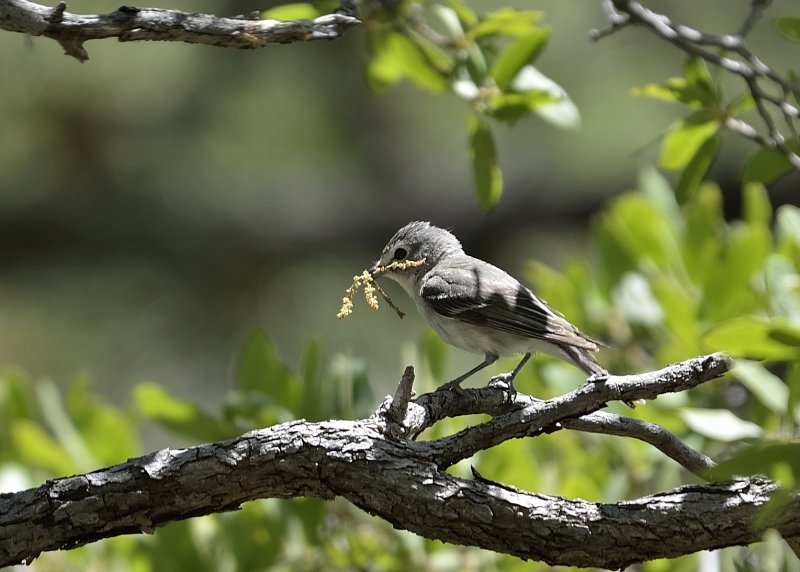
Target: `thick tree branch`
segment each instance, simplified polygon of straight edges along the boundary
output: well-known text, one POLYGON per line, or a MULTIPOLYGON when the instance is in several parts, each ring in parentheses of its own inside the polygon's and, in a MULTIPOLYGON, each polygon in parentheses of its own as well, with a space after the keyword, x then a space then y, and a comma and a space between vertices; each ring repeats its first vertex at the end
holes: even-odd
POLYGON ((62 2, 52 8, 24 0, 0 0, 0 29, 52 38, 59 42, 68 54, 84 62, 89 57, 83 45, 88 40, 110 38, 117 38, 121 41, 176 41, 245 49, 261 48, 274 43, 288 43, 337 38, 361 22, 355 17, 354 3, 350 0, 343 0, 337 13, 325 15, 312 20, 284 21, 258 19, 258 15, 227 18, 213 15, 160 9, 123 6, 108 14, 82 15, 66 12, 66 4, 62 2))
POLYGON ((762 135, 753 127, 742 120, 733 118, 725 121, 725 126, 733 131, 766 147, 774 148, 782 153, 794 168, 800 170, 800 156, 793 150, 798 146, 796 122, 800 116, 800 109, 791 102, 791 97, 800 97, 800 88, 759 59, 747 46, 745 38, 759 19, 771 0, 751 0, 751 7, 737 34, 709 34, 685 25, 673 23, 667 16, 649 9, 636 0, 601 0, 601 5, 611 26, 605 29, 592 31, 591 38, 597 40, 627 26, 638 25, 650 30, 658 37, 672 44, 689 55, 696 56, 713 65, 741 78, 745 83, 752 97, 765 131, 762 135), (773 117, 773 111, 783 119, 785 127, 780 127, 773 117), (782 97, 773 96, 773 91, 781 92, 782 97), (791 145, 786 139, 793 138, 791 145), (789 133, 787 138, 782 129, 789 133))
MULTIPOLYGON (((618 568, 633 562, 758 541, 764 527, 774 527, 793 542, 800 537, 800 500, 794 499, 768 522, 755 518, 776 488, 773 483, 757 478, 730 483, 693 486, 615 504, 600 504, 534 494, 483 480, 470 481, 450 476, 441 468, 440 455, 456 456, 444 446, 461 447, 454 435, 438 441, 420 442, 394 437, 390 427, 405 407, 387 402, 367 420, 315 422, 295 421, 252 432, 232 440, 177 450, 164 450, 99 471, 50 481, 35 489, 0 496, 0 566, 30 561, 43 551, 69 548, 120 534, 149 532, 170 521, 232 509, 251 499, 305 496, 326 499, 342 496, 364 510, 420 535, 556 564, 618 568)), ((691 386, 716 377, 728 364, 720 355, 686 361, 655 373, 612 379, 548 402, 538 411, 549 420, 544 424, 533 419, 529 406, 503 413, 498 403, 494 421, 527 411, 522 423, 541 428, 556 422, 566 427, 572 422, 589 423, 595 414, 576 419, 588 406, 608 398, 634 399, 691 386)), ((436 400, 471 399, 469 391, 425 395, 409 403, 410 371, 405 372, 405 388, 395 397, 408 407, 401 429, 408 434, 417 407, 436 413, 436 400)), ((600 425, 613 426, 617 421, 598 417, 600 425)))

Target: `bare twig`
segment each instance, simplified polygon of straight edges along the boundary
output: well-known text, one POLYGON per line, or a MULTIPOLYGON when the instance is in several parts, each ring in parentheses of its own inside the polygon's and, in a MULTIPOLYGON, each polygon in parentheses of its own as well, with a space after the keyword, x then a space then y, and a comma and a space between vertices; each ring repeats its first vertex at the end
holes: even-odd
POLYGON ((724 124, 737 133, 766 147, 777 149, 796 169, 800 170, 800 157, 793 149, 782 129, 786 130, 796 146, 798 129, 795 123, 800 116, 800 110, 790 102, 790 96, 800 97, 800 89, 760 60, 746 45, 745 38, 756 24, 771 0, 752 0, 748 14, 736 34, 709 34, 682 24, 676 24, 665 15, 653 11, 634 0, 601 0, 601 5, 611 25, 610 29, 593 31, 591 37, 597 40, 624 26, 639 25, 651 30, 655 35, 671 43, 687 54, 698 57, 742 79, 753 97, 758 115, 764 125, 766 134, 760 134, 750 125, 738 119, 725 120, 724 124), (778 112, 785 125, 779 126, 772 114, 772 107, 778 112), (771 92, 776 90, 782 92, 782 97, 775 96, 771 92), (765 83, 769 88, 762 88, 761 82, 765 83))
POLYGON ((87 40, 116 38, 120 41, 175 41, 245 49, 261 48, 273 43, 288 43, 337 38, 361 22, 354 15, 351 1, 346 0, 335 13, 321 16, 312 20, 285 21, 219 17, 214 15, 152 8, 136 8, 124 6, 109 14, 80 15, 66 12, 66 3, 60 2, 55 9, 25 0, 0 0, 0 29, 53 38, 61 44, 67 54, 83 62, 89 58, 83 45, 87 40))

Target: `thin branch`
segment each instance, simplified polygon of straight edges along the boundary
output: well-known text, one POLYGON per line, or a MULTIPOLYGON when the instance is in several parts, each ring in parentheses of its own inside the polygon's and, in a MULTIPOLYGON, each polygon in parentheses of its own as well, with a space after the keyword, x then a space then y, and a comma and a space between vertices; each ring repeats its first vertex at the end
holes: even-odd
POLYGON ((674 45, 687 54, 698 57, 713 65, 742 78, 753 98, 758 115, 765 126, 766 135, 758 134, 752 126, 739 120, 724 122, 734 131, 766 147, 776 149, 782 153, 795 169, 800 170, 800 156, 795 152, 773 117, 769 106, 776 107, 790 136, 796 139, 798 131, 795 122, 800 116, 800 110, 790 102, 790 96, 800 97, 800 88, 772 69, 747 48, 745 39, 772 0, 752 0, 748 14, 736 34, 709 34, 682 24, 673 23, 667 16, 653 11, 634 0, 601 0, 601 5, 611 25, 610 29, 593 31, 589 36, 597 40, 624 26, 639 25, 649 29, 657 36, 674 45), (769 90, 762 88, 759 82, 765 82, 772 88, 780 91, 784 97, 775 97, 769 90), (728 51, 739 58, 727 56, 728 51))
POLYGON ((88 40, 116 38, 120 41, 174 41, 242 49, 257 49, 276 43, 289 43, 338 38, 360 22, 356 17, 352 0, 343 0, 337 12, 309 20, 283 21, 258 19, 258 14, 232 18, 219 17, 214 15, 152 8, 137 8, 124 6, 108 14, 80 15, 66 12, 66 4, 62 2, 52 8, 25 0, 0 0, 0 29, 55 39, 64 47, 66 54, 85 62, 89 57, 83 45, 88 40))
POLYGON ((466 428, 453 435, 437 440, 431 444, 437 449, 436 462, 440 467, 446 468, 478 452, 495 446, 506 440, 539 434, 565 420, 580 417, 598 410, 610 401, 634 401, 642 399, 654 399, 660 394, 684 391, 728 372, 732 364, 724 354, 713 354, 695 358, 670 366, 658 371, 626 376, 610 376, 603 382, 590 382, 562 396, 546 401, 534 401, 524 408, 496 417, 483 424, 466 428))
MULTIPOLYGON (((526 425, 518 424, 516 437, 551 432, 562 429, 566 429, 634 438, 649 443, 689 471, 702 477, 705 470, 716 465, 711 459, 690 447, 659 425, 608 413, 596 411, 576 418, 568 416, 561 407, 558 420, 537 418, 535 413, 531 415, 537 421, 526 425)), ((477 389, 466 389, 458 392, 450 391, 439 391, 422 395, 406 406, 403 432, 406 436, 418 434, 444 418, 462 415, 486 414, 499 417, 528 409, 545 409, 547 402, 519 393, 511 393, 507 390, 496 386, 488 386, 477 389)), ((672 378, 695 375, 697 383, 722 375, 731 365, 722 353, 697 358, 650 373, 620 378, 623 383, 635 387, 643 379, 648 383, 664 384, 661 376, 672 378)), ((495 439, 489 437, 481 425, 482 438, 486 439, 486 446, 492 446, 495 439)), ((587 400, 576 391, 563 397, 570 399, 587 400)), ((501 422, 498 430, 503 432, 506 422, 501 422)), ((602 405, 595 399, 593 407, 602 405)), ((445 457, 447 463, 453 460, 445 457)), ((613 376, 610 383, 615 383, 613 376)))
POLYGON ((744 38, 749 34, 761 17, 766 8, 771 4, 772 0, 751 0, 750 11, 741 26, 738 32, 739 37, 744 38))

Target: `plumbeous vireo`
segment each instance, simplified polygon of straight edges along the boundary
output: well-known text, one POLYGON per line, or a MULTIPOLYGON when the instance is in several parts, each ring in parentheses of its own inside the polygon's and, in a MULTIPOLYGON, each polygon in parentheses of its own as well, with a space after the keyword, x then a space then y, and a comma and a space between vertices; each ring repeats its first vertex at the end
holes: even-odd
POLYGON ((446 343, 469 352, 485 354, 484 362, 445 384, 441 388, 457 388, 467 378, 492 364, 501 356, 525 354, 513 371, 491 378, 493 383, 504 382, 513 388, 513 380, 534 352, 543 352, 570 362, 598 380, 608 376, 607 371, 595 361, 593 354, 601 344, 584 334, 517 280, 498 267, 466 254, 457 238, 448 231, 425 222, 412 222, 397 231, 385 247, 380 258, 370 270, 373 274, 381 267, 396 262, 424 260, 424 264, 380 273, 399 283, 414 301, 421 315, 446 343))

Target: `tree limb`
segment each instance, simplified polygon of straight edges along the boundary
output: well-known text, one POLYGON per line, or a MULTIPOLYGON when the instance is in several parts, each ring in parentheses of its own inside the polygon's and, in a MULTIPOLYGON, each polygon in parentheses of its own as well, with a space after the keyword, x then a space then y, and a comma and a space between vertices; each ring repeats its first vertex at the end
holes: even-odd
POLYGON ((724 126, 765 147, 777 149, 795 169, 800 170, 800 156, 793 150, 798 147, 796 122, 800 116, 800 109, 791 102, 792 97, 800 97, 800 88, 765 64, 747 47, 745 38, 759 19, 771 0, 751 0, 750 9, 737 34, 709 34, 682 24, 673 23, 667 16, 649 9, 636 0, 601 0, 601 5, 611 26, 603 30, 594 30, 590 35, 591 39, 598 40, 627 26, 638 25, 653 32, 656 36, 672 44, 687 54, 697 57, 743 79, 753 99, 759 117, 765 128, 766 133, 762 135, 753 127, 740 119, 731 118, 723 120, 724 126), (781 130, 772 115, 773 111, 783 119, 788 138, 781 130), (773 91, 781 92, 781 97, 773 95, 773 91))
POLYGON ((309 20, 285 21, 259 19, 259 14, 227 18, 213 15, 152 8, 139 8, 124 6, 109 14, 82 15, 66 12, 66 4, 62 2, 52 8, 25 0, 0 0, 0 29, 56 39, 65 49, 65 53, 85 62, 89 56, 82 44, 89 40, 116 37, 120 42, 149 40, 154 41, 175 41, 245 49, 261 48, 274 43, 286 43, 339 38, 351 28, 360 24, 352 0, 343 0, 337 12, 309 20))
MULTIPOLYGON (((755 519, 777 486, 761 478, 683 488, 616 504, 600 504, 535 494, 480 479, 469 481, 449 475, 442 468, 440 456, 459 457, 447 448, 461 448, 457 434, 437 441, 424 442, 392 437, 390 412, 396 416, 405 408, 386 401, 376 413, 366 420, 314 422, 295 421, 252 432, 232 440, 176 450, 167 449, 92 473, 48 481, 40 487, 17 493, 0 495, 0 566, 30 561, 43 551, 70 548, 112 536, 152 531, 167 522, 234 509, 247 500, 304 496, 326 499, 342 496, 355 505, 400 527, 424 536, 555 564, 619 568, 634 562, 757 541, 764 527, 773 527, 795 543, 800 536, 800 501, 794 497, 782 512, 773 511, 769 520, 755 519)), ((511 410, 503 413, 499 404, 488 406, 498 414, 481 428, 506 428, 493 422, 508 417, 537 430, 554 424, 589 423, 595 414, 574 417, 602 405, 604 398, 635 399, 694 385, 718 376, 728 365, 721 355, 693 359, 650 374, 612 378, 604 383, 595 383, 550 401, 535 401, 521 409, 511 401, 511 410), (547 421, 538 421, 531 407, 540 403, 536 413, 547 421)), ((402 431, 410 433, 409 419, 419 419, 419 406, 430 412, 461 413, 434 404, 451 402, 453 396, 429 394, 408 402, 409 370, 395 399, 408 401, 402 431)), ((442 392, 470 401, 470 389, 463 392, 442 392)), ((610 425, 609 419, 598 417, 598 423, 610 425)))

